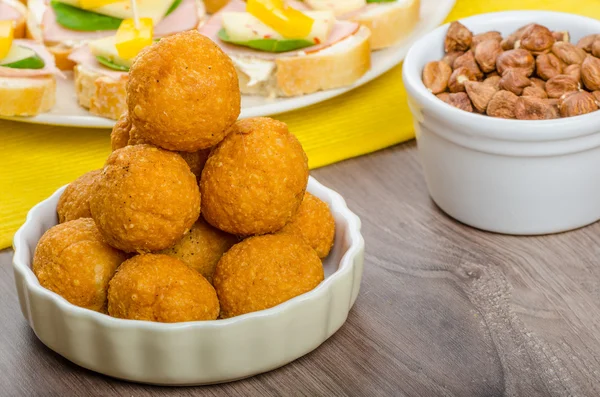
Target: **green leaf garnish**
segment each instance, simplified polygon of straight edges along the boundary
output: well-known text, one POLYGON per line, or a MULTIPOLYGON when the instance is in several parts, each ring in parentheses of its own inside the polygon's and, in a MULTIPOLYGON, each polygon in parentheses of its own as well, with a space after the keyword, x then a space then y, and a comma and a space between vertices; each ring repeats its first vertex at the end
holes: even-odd
POLYGON ((218 32, 218 36, 222 41, 238 45, 247 47, 261 51, 276 53, 286 52, 301 49, 315 45, 313 42, 301 39, 285 39, 281 40, 273 39, 255 39, 242 42, 232 41, 229 37, 225 29, 222 29, 218 32))
POLYGON ((166 16, 167 16, 177 9, 177 7, 181 4, 183 0, 175 0, 165 15, 166 16))
POLYGON ((36 54, 24 59, 22 59, 12 63, 0 65, 0 66, 12 68, 17 69, 40 69, 44 68, 45 64, 42 58, 36 54))
POLYGON ((130 68, 122 65, 119 65, 115 63, 107 58, 100 56, 96 56, 97 61, 103 65, 111 69, 119 71, 128 72, 130 68))

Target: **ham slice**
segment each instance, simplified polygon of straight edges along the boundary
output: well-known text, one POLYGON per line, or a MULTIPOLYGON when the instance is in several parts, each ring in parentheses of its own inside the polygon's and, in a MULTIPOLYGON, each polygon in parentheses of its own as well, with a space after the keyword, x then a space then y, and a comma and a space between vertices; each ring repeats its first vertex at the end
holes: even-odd
POLYGON ((218 33, 222 27, 221 12, 244 12, 246 8, 245 2, 238 0, 232 0, 229 4, 211 17, 203 26, 199 28, 200 33, 208 37, 220 47, 229 55, 244 56, 270 60, 284 57, 297 56, 301 54, 308 54, 322 50, 335 44, 356 33, 359 29, 360 25, 354 22, 344 21, 337 21, 327 41, 328 42, 298 50, 281 53, 271 53, 252 49, 247 47, 239 46, 224 42, 218 38, 218 33))
POLYGON ((14 40, 12 44, 30 48, 42 58, 45 64, 44 68, 40 69, 19 69, 0 66, 0 77, 18 77, 22 78, 48 76, 55 74, 63 75, 56 67, 53 56, 48 52, 44 45, 35 42, 30 40, 14 40))
POLYGON ((110 69, 106 67, 99 63, 87 45, 84 45, 74 50, 69 56, 69 59, 74 62, 87 68, 98 74, 108 77, 114 80, 125 79, 127 78, 128 74, 127 72, 122 72, 110 69))
POLYGON ((0 20, 13 20, 17 21, 24 18, 24 16, 15 8, 14 8, 8 4, 0 0, 0 20))
MULTIPOLYGON (((48 6, 45 11, 42 20, 42 28, 44 41, 55 43, 70 41, 83 42, 81 41, 92 40, 115 35, 116 31, 111 30, 105 31, 77 31, 68 29, 59 25, 56 21, 56 16, 52 7, 48 6)), ((195 0, 184 0, 174 11, 155 26, 154 33, 156 37, 164 37, 182 31, 193 29, 197 27, 199 23, 198 8, 195 0)))

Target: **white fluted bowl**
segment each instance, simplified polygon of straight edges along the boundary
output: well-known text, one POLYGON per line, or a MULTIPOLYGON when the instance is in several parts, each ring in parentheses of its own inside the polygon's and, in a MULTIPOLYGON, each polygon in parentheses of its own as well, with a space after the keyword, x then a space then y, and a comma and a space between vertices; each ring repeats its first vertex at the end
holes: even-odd
POLYGON ((332 253, 324 260, 325 280, 313 290, 270 309, 224 320, 170 324, 118 319, 72 305, 60 296, 42 287, 30 267, 37 242, 44 232, 57 223, 56 206, 64 187, 55 192, 52 196, 31 209, 24 224, 15 235, 13 268, 22 313, 37 336, 46 346, 78 365, 109 376, 137 382, 165 385, 194 385, 226 382, 251 376, 280 367, 314 350, 342 326, 358 295, 363 268, 364 242, 360 232, 361 224, 359 218, 348 209, 342 196, 318 183, 312 176, 307 190, 329 204, 336 221, 336 238, 332 253))

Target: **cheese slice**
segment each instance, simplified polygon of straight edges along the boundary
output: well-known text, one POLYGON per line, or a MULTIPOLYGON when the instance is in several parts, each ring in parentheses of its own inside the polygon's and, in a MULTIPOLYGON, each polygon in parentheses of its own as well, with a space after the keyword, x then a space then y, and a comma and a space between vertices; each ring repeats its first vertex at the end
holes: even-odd
POLYGON ((128 59, 120 56, 117 49, 116 44, 116 36, 112 36, 100 39, 91 41, 88 44, 90 50, 94 56, 99 56, 107 59, 113 63, 123 66, 127 67, 131 67, 134 59, 128 59))
MULTIPOLYGON (((174 1, 175 0, 136 0, 137 2, 138 14, 140 18, 151 18, 153 21, 155 26, 162 20, 174 1)), ((108 4, 97 8, 89 9, 89 11, 121 19, 133 18, 133 14, 131 8, 131 4, 130 0, 120 0, 120 1, 108 4)), ((70 5, 75 7, 82 8, 80 0, 56 0, 62 3, 70 5)))

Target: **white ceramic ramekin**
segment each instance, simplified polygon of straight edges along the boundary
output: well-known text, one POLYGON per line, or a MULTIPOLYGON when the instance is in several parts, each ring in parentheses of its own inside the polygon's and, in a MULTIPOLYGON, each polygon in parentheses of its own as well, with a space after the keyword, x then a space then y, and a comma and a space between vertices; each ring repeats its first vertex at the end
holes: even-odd
POLYGON ((337 230, 334 248, 324 263, 325 280, 312 291, 270 309, 224 320, 168 324, 118 319, 72 305, 60 296, 40 286, 30 267, 36 244, 43 233, 57 223, 56 205, 64 187, 29 211, 26 222, 14 237, 14 273, 22 313, 40 340, 51 349, 78 365, 106 375, 138 382, 166 385, 194 385, 232 381, 278 368, 308 353, 319 346, 342 326, 358 295, 363 268, 364 242, 360 232, 361 224, 359 218, 348 209, 342 197, 310 178, 308 190, 329 204, 335 218, 337 230))
MULTIPOLYGON (((443 43, 448 25, 444 25, 427 35, 414 44, 404 62, 403 79, 409 95, 409 104, 413 114, 420 157, 430 194, 441 209, 459 221, 484 230, 510 234, 529 235, 553 233, 570 230, 590 224, 600 219, 600 111, 577 117, 543 121, 526 121, 498 119, 462 111, 444 103, 429 92, 421 81, 422 70, 426 63, 443 58, 443 43)), ((546 26, 553 30, 569 30, 572 43, 589 34, 600 33, 600 21, 570 14, 538 11, 521 11, 484 14, 461 20, 474 33, 496 30, 505 35, 528 23, 535 22, 546 26)))

